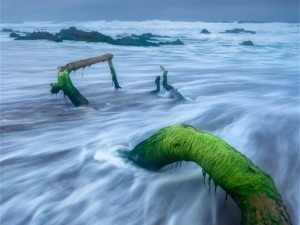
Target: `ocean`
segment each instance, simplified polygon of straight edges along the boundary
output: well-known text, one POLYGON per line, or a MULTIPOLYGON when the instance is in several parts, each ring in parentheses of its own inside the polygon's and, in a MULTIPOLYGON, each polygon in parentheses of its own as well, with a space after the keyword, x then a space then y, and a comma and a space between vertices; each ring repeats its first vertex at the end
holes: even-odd
POLYGON ((137 47, 112 45, 105 43, 95 43, 68 41, 57 43, 44 40, 28 41, 16 41, 9 37, 9 33, 1 32, 1 183, 1 225, 142 225, 220 225, 239 224, 241 215, 238 207, 230 197, 225 205, 225 192, 219 188, 216 193, 205 188, 201 168, 195 164, 186 162, 164 168, 158 172, 152 172, 138 167, 120 156, 119 152, 133 149, 135 145, 165 126, 182 123, 186 123, 220 137, 249 158, 253 162, 272 176, 294 225, 299 224, 299 62, 299 23, 178 22, 166 21, 123 22, 115 21, 63 22, 28 22, 15 24, 1 23, 1 29, 8 28, 24 32, 40 31, 57 32, 61 29, 73 26, 86 31, 97 31, 115 38, 119 35, 151 33, 163 36, 160 40, 183 40, 184 46, 137 47), (107 63, 100 63, 71 74, 72 82, 90 102, 89 107, 74 107, 71 102, 62 95, 50 95, 50 83, 57 82, 57 68, 70 62, 100 55, 112 52, 114 65, 122 89, 115 91, 112 86, 110 72, 107 63), (149 94, 155 87, 155 76, 162 75, 160 64, 168 70, 168 80, 187 100, 183 102, 172 99, 163 91, 157 95, 149 94), (236 28, 243 28, 257 33, 230 34, 223 31, 236 28), (252 41, 254 46, 238 45, 244 41, 252 41), (202 34, 201 29, 207 29, 211 34, 202 34))

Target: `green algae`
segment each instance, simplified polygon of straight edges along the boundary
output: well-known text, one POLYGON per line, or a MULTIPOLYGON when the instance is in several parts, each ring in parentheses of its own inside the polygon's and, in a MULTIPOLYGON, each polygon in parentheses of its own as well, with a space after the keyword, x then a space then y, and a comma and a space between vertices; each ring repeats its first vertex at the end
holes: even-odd
POLYGON ((54 94, 58 93, 60 90, 63 91, 64 95, 68 97, 75 106, 87 105, 89 104, 88 100, 84 98, 82 94, 76 89, 71 80, 69 74, 68 70, 63 70, 65 71, 59 71, 58 74, 58 82, 50 85, 52 86, 51 90, 51 93, 54 94))
POLYGON ((108 53, 98 57, 89 58, 84 60, 80 60, 75 62, 69 63, 63 66, 59 67, 58 72, 58 82, 53 84, 49 84, 51 85, 51 91, 49 91, 53 94, 58 94, 61 90, 64 94, 64 95, 68 97, 74 105, 75 106, 85 106, 89 104, 88 100, 85 98, 83 96, 73 84, 70 77, 70 73, 79 69, 82 68, 84 69, 86 67, 96 63, 101 62, 107 61, 108 64, 110 69, 113 84, 114 84, 116 90, 121 88, 118 82, 116 72, 112 62, 113 55, 108 53))
POLYGON ((193 161, 203 168, 203 176, 209 174, 208 184, 210 190, 210 183, 211 179, 219 186, 227 192, 235 200, 242 210, 243 224, 251 224, 254 220, 251 216, 255 217, 257 212, 276 209, 276 213, 269 213, 273 216, 263 216, 262 221, 272 224, 274 218, 282 222, 279 224, 291 224, 290 220, 282 200, 270 175, 263 171, 252 162, 220 138, 208 133, 196 130, 192 127, 188 125, 174 125, 160 130, 155 134, 137 145, 129 154, 129 158, 141 166, 153 170, 159 169, 166 165, 180 161, 193 161), (279 216, 281 212, 284 216, 279 216), (253 209, 255 213, 252 216, 253 209))
POLYGON ((206 171, 214 181, 227 190, 233 193, 239 193, 240 196, 249 196, 249 195, 262 187, 268 195, 278 199, 278 195, 273 192, 274 184, 272 180, 268 179, 267 175, 244 156, 220 138, 204 132, 180 125, 176 125, 174 126, 162 129, 156 134, 140 144, 130 153, 132 154, 136 154, 144 159, 144 163, 148 163, 154 168, 160 168, 168 164, 178 161, 194 161, 206 171), (246 175, 247 179, 244 179, 246 175))
POLYGON ((112 79, 113 82, 116 90, 121 88, 118 82, 116 72, 111 59, 107 60, 111 73, 112 79))

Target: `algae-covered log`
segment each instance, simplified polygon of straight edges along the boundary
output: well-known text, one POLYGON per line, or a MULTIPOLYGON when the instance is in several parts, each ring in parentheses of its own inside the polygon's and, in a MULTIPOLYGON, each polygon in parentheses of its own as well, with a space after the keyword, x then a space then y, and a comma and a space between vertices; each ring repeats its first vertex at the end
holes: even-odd
POLYGON ((271 225, 275 224, 286 225, 292 224, 280 195, 277 190, 271 177, 248 159, 220 138, 205 132, 199 131, 188 125, 174 125, 160 130, 155 134, 137 145, 129 154, 129 158, 142 167, 150 169, 159 169, 168 164, 179 161, 193 161, 203 168, 203 174, 208 174, 215 184, 221 187, 231 196, 241 209, 242 215, 242 224, 247 225, 271 225))
POLYGON ((70 73, 66 70, 62 71, 59 71, 58 74, 58 82, 53 84, 50 84, 52 88, 51 89, 51 93, 54 94, 59 93, 57 92, 63 91, 64 95, 68 97, 75 106, 87 105, 89 104, 88 100, 84 98, 81 94, 75 87, 72 82, 70 78, 69 74, 70 73))
POLYGON ((51 91, 52 94, 58 93, 59 91, 63 91, 64 95, 68 97, 75 106, 87 105, 89 104, 88 102, 75 87, 72 82, 70 78, 70 73, 73 71, 90 66, 96 63, 107 61, 111 72, 112 78, 113 84, 114 82, 115 89, 117 89, 121 88, 119 85, 114 67, 112 63, 112 61, 113 55, 108 53, 101 56, 95 57, 90 58, 69 63, 65 65, 58 68, 58 82, 50 85, 52 86, 51 91))
POLYGON ((168 92, 170 97, 174 99, 176 99, 180 101, 184 101, 186 100, 184 96, 176 89, 172 86, 168 84, 168 75, 167 77, 168 71, 162 66, 160 66, 160 67, 163 72, 163 78, 162 85, 164 89, 168 92))
POLYGON ((174 89, 174 87, 168 84, 167 76, 168 72, 163 66, 160 66, 160 67, 163 72, 163 83, 162 81, 163 88, 167 90, 167 91, 171 91, 169 90, 174 89))

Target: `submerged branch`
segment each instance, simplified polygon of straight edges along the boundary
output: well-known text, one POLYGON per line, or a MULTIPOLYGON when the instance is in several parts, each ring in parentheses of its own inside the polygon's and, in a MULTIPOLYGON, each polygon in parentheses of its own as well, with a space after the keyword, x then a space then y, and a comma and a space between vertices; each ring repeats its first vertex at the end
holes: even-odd
POLYGON ((60 91, 63 91, 64 95, 68 97, 72 103, 76 106, 88 105, 89 103, 87 99, 83 97, 83 96, 75 87, 72 82, 69 75, 69 72, 66 70, 62 71, 59 71, 58 74, 58 82, 53 84, 50 84, 52 88, 51 87, 51 92, 52 94, 56 94, 60 91))
POLYGON ((275 224, 288 225, 292 224, 281 197, 276 188, 272 178, 243 155, 221 139, 208 133, 199 131, 188 125, 176 125, 161 129, 157 133, 140 143, 130 152, 128 158, 144 168, 153 169, 159 169, 166 165, 180 161, 193 161, 203 168, 204 175, 208 174, 211 179, 231 196, 241 209, 242 213, 242 224, 247 225, 253 224, 258 225, 271 225, 275 224))
POLYGON ((162 66, 160 66, 160 67, 163 72, 163 79, 162 84, 164 89, 168 91, 172 90, 173 88, 174 90, 174 87, 168 84, 168 76, 167 78, 168 71, 162 66))
POLYGON ((155 80, 156 90, 151 91, 152 94, 155 94, 160 92, 160 76, 157 76, 155 80))
POLYGON ((180 101, 184 101, 186 100, 184 96, 176 89, 172 86, 168 84, 168 71, 162 66, 160 66, 160 67, 163 72, 163 78, 162 85, 164 89, 168 92, 170 97, 176 99, 180 101))
POLYGON ((58 68, 58 82, 53 84, 51 84, 51 93, 56 95, 59 91, 63 91, 64 95, 68 97, 75 106, 87 105, 89 104, 88 100, 84 98, 82 94, 76 89, 71 80, 70 75, 71 72, 83 68, 90 66, 96 63, 103 62, 107 61, 111 72, 112 80, 115 86, 115 90, 121 88, 118 82, 117 77, 112 61, 113 55, 109 53, 108 53, 101 56, 95 57, 90 58, 69 63, 65 65, 58 68))

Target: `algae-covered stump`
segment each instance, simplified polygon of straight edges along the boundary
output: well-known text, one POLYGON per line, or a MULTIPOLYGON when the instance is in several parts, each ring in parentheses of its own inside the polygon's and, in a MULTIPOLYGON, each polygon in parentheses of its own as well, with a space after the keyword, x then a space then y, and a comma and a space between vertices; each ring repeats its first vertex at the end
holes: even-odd
POLYGON ((65 94, 64 95, 68 97, 75 106, 79 106, 88 105, 89 103, 87 99, 83 97, 83 96, 75 87, 72 82, 70 77, 70 73, 77 70, 81 68, 84 68, 96 63, 103 62, 107 61, 111 72, 113 82, 116 90, 117 89, 122 88, 120 87, 118 82, 117 77, 112 61, 113 55, 108 53, 101 56, 89 58, 88 59, 72 62, 58 68, 58 79, 57 83, 51 84, 51 92, 52 94, 56 94, 61 91, 65 94))
POLYGON ((142 167, 154 170, 159 169, 166 165, 180 161, 193 161, 202 167, 204 175, 209 175, 209 181, 213 180, 215 184, 219 186, 227 192, 240 207, 242 215, 242 224, 247 225, 272 225, 276 224, 284 225, 288 225, 292 224, 281 197, 276 188, 271 176, 258 167, 248 159, 220 138, 205 132, 199 131, 188 125, 174 125, 160 130, 155 134, 137 145, 129 154, 129 158, 142 167))

